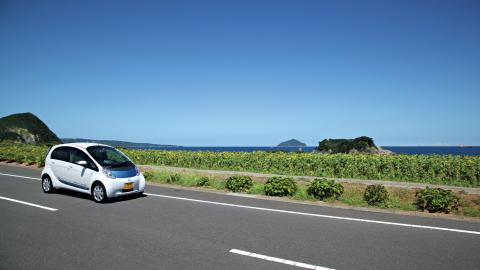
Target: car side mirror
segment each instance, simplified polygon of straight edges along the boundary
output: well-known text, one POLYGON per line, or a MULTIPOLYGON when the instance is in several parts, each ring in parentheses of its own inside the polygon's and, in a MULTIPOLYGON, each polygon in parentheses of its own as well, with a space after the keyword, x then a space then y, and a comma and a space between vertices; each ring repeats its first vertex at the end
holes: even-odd
POLYGON ((87 164, 87 162, 82 160, 83 161, 78 161, 77 164, 81 166, 86 166, 87 164))

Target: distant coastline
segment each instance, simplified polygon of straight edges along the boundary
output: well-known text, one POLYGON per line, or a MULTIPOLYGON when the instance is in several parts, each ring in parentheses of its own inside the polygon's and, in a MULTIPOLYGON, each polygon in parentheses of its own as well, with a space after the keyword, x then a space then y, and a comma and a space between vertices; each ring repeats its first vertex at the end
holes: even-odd
POLYGON ((104 144, 116 147, 182 147, 184 146, 170 145, 155 144, 147 143, 136 143, 124 141, 108 140, 82 139, 84 138, 60 138, 60 140, 64 143, 74 142, 81 143, 87 143, 85 142, 104 144))

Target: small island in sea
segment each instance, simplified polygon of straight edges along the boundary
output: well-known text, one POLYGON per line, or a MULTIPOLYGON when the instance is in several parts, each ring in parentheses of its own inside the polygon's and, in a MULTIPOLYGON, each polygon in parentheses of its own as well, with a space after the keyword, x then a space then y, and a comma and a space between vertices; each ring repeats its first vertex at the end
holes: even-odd
POLYGON ((299 141, 295 139, 291 139, 292 140, 285 141, 276 146, 278 147, 304 147, 308 146, 306 144, 299 141))

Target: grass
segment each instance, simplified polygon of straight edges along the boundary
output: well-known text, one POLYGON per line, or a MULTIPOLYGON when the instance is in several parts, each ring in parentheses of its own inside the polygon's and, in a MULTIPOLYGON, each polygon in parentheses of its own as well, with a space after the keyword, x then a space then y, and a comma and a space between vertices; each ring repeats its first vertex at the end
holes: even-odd
POLYGON ((265 195, 264 187, 264 183, 256 181, 255 182, 254 180, 253 185, 250 190, 247 191, 247 194, 254 194, 265 195))
MULTIPOLYGON (((186 173, 181 173, 177 175, 179 176, 177 181, 172 182, 171 180, 173 175, 177 174, 166 170, 153 170, 153 177, 148 179, 149 182, 165 184, 171 184, 188 187, 195 187, 198 180, 204 176, 200 174, 186 173)), ((209 177, 209 182, 206 186, 202 186, 198 188, 205 188, 219 190, 225 190, 226 183, 226 179, 221 179, 215 175, 209 177)))
POLYGON ((344 193, 337 199, 332 197, 324 199, 324 202, 345 204, 356 207, 368 207, 368 205, 363 196, 363 191, 356 188, 356 186, 352 187, 348 185, 344 185, 345 189, 344 193))
MULTIPOLYGON (((389 198, 387 201, 373 205, 368 205, 364 197, 364 191, 367 185, 355 183, 342 183, 345 189, 344 193, 338 199, 332 198, 325 198, 324 202, 335 204, 341 204, 356 207, 367 207, 385 209, 391 209, 407 211, 418 211, 416 204, 416 200, 415 195, 418 189, 414 189, 394 187, 387 187, 389 194, 389 198)), ((180 173, 164 169, 152 171, 154 176, 147 180, 151 182, 164 184, 171 184, 180 186, 227 191, 226 186, 226 179, 232 175, 212 174, 197 172, 188 172, 184 171, 180 173), (209 177, 209 182, 206 186, 196 187, 196 183, 200 178, 205 176, 209 177), (169 183, 169 178, 170 180, 174 174, 178 174, 177 181, 169 183)), ((480 217, 480 195, 472 194, 468 194, 464 192, 457 193, 461 198, 462 203, 458 210, 452 211, 453 214, 471 217, 480 217)), ((297 182, 298 188, 295 194, 288 196, 289 199, 315 202, 318 201, 313 195, 308 194, 307 190, 309 182, 299 179, 297 182)), ((259 177, 254 179, 252 188, 246 192, 247 194, 258 195, 265 195, 264 188, 264 184, 268 178, 265 177, 259 177)))
POLYGON ((474 207, 467 207, 465 208, 464 209, 464 214, 465 216, 474 217, 479 217, 480 213, 479 209, 474 207))
POLYGON ((292 195, 291 195, 287 197, 294 200, 313 201, 317 201, 314 196, 307 193, 307 186, 305 185, 299 185, 297 191, 292 195))

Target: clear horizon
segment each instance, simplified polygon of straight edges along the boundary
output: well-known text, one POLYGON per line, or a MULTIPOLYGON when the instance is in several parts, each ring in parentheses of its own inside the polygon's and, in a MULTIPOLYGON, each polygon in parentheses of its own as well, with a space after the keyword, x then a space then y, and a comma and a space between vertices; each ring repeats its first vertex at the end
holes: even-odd
POLYGON ((336 1, 292 0, 239 1, 111 1, 8 0, 0 2, 0 117, 18 113, 31 112, 42 120, 60 138, 74 137, 174 145, 236 145, 240 146, 277 144, 293 138, 312 146, 327 138, 351 138, 370 136, 379 146, 462 145, 480 145, 480 125, 476 124, 480 113, 480 2, 476 0, 452 1, 443 0, 407 1, 353 0, 336 1))

